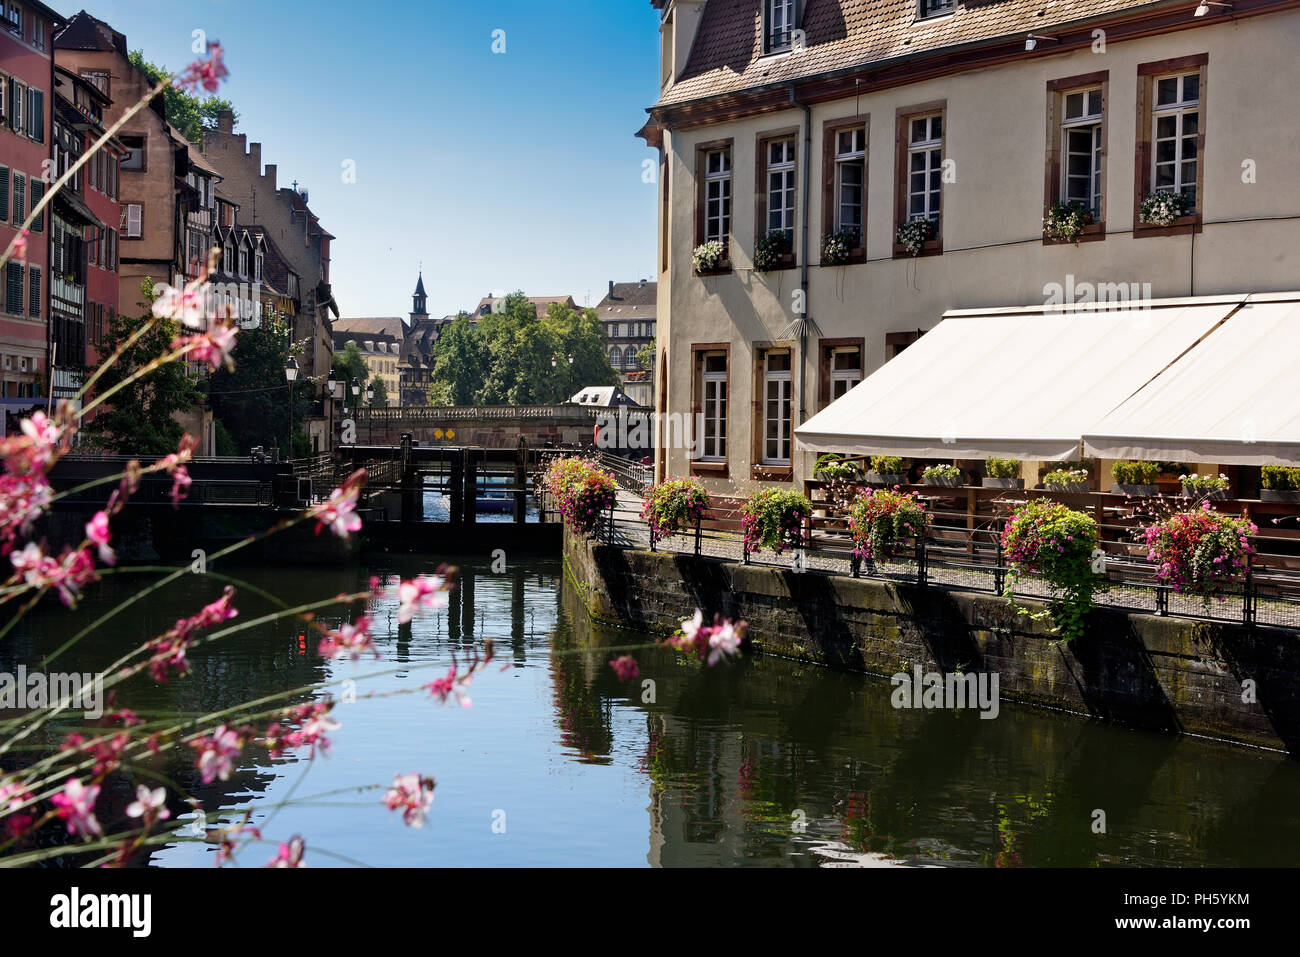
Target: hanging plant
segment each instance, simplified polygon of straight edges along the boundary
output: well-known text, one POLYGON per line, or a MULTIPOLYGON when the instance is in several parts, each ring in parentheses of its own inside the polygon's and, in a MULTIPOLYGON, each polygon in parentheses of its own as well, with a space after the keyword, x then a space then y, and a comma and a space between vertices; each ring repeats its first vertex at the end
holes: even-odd
POLYGON ((782 264, 783 257, 790 255, 792 251, 792 240, 784 230, 772 230, 757 241, 753 261, 754 268, 760 272, 768 272, 779 268, 782 264))
POLYGON ((594 468, 579 458, 569 457, 553 461, 542 479, 548 491, 558 502, 561 515, 570 529, 579 534, 588 535, 594 532, 599 525, 601 516, 616 503, 616 483, 612 475, 594 468))
POLYGON ((1211 600, 1226 601, 1227 592, 1244 577, 1255 549, 1254 540, 1259 528, 1246 518, 1236 518, 1213 511, 1207 500, 1198 509, 1173 513, 1146 528, 1141 537, 1149 548, 1148 559, 1157 564, 1156 575, 1160 581, 1171 586, 1176 593, 1200 598, 1208 605, 1211 600))
POLYGON ((821 261, 823 266, 835 266, 847 264, 850 260, 852 251, 860 245, 860 233, 856 230, 840 230, 828 234, 823 238, 821 250, 821 261))
POLYGON ((1083 202, 1076 200, 1067 202, 1055 202, 1046 208, 1047 214, 1043 222, 1044 233, 1047 238, 1068 241, 1076 244, 1085 227, 1093 223, 1094 218, 1091 212, 1083 202))
POLYGON ((1093 571, 1094 553, 1099 543, 1098 527, 1091 517, 1048 499, 1035 499, 1022 506, 1007 523, 1001 538, 1009 573, 1003 594, 1016 610, 1037 620, 1050 622, 1066 642, 1084 634, 1085 617, 1096 607, 1095 594, 1107 586, 1093 571), (1015 604, 1014 587, 1028 575, 1039 575, 1047 581, 1052 594, 1047 613, 1033 614, 1015 604))
POLYGON ((720 269, 725 261, 726 251, 724 244, 718 240, 711 240, 695 248, 693 255, 695 268, 699 272, 714 271, 720 269))
POLYGON ((803 532, 805 524, 812 514, 812 505, 806 497, 796 492, 768 487, 748 499, 742 508, 742 524, 745 546, 748 551, 754 552, 769 549, 778 555, 787 548, 799 548, 803 546, 803 532))
POLYGON ((686 478, 666 481, 648 489, 644 497, 642 513, 656 539, 679 533, 695 526, 703 517, 710 507, 711 499, 706 489, 697 479, 686 478))
POLYGON ((897 242, 913 256, 919 256, 924 249, 925 243, 935 238, 937 234, 936 225, 929 219, 921 216, 917 216, 910 219, 898 228, 897 242))
POLYGON ((1160 226, 1167 226, 1191 212, 1190 202, 1182 192, 1157 191, 1148 194, 1142 201, 1140 211, 1140 221, 1145 224, 1160 226))
POLYGON ((882 561, 893 558, 902 553, 906 547, 924 536, 930 517, 923 504, 918 501, 915 493, 904 493, 886 489, 868 489, 860 495, 849 509, 848 525, 854 542, 854 555, 869 561, 882 561))

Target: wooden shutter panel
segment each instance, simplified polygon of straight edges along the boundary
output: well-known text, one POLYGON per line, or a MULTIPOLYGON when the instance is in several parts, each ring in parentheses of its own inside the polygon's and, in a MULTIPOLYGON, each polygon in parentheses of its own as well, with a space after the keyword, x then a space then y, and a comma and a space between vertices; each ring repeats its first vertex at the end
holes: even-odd
MULTIPOLYGON (((34 210, 44 197, 45 189, 45 184, 39 180, 33 180, 31 183, 31 206, 34 210)), ((33 222, 31 229, 35 232, 43 231, 44 225, 45 212, 42 210, 33 222)))
POLYGON ((12 220, 14 225, 20 226, 26 218, 26 181, 22 174, 15 173, 13 179, 12 202, 12 220))
POLYGON ((129 204, 127 207, 127 234, 128 238, 139 238, 142 230, 142 206, 138 204, 129 204))
POLYGON ((8 98, 7 102, 8 108, 8 115, 7 120, 8 124, 11 129, 15 128, 15 124, 17 107, 18 85, 17 80, 11 77, 9 81, 8 98))
POLYGON ((29 88, 29 105, 27 121, 28 127, 28 135, 37 142, 44 142, 44 95, 42 91, 29 88))
POLYGON ((28 313, 31 318, 40 318, 42 301, 41 294, 41 269, 37 266, 32 264, 29 268, 29 296, 28 313))
POLYGON ((7 222, 9 214, 10 188, 10 170, 6 167, 0 167, 0 222, 7 222))

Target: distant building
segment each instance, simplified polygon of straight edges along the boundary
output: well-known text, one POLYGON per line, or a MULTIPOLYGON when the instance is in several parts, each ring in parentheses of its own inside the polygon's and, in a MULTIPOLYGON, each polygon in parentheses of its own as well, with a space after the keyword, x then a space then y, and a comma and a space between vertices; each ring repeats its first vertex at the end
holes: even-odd
POLYGON ((429 390, 432 383, 434 348, 444 326, 455 317, 435 319, 429 315, 427 308, 427 297, 421 272, 413 296, 413 307, 402 345, 400 368, 400 397, 402 406, 424 406, 429 404, 429 390))
POLYGON ((569 399, 570 403, 592 407, 610 408, 631 407, 641 406, 618 386, 591 386, 583 389, 569 399))
MULTIPOLYGON (((538 318, 544 318, 547 314, 550 306, 554 304, 562 305, 572 309, 578 308, 576 303, 572 296, 555 296, 551 297, 528 297, 528 301, 534 306, 538 318)), ((489 297, 482 298, 472 314, 476 319, 502 311, 507 297, 489 297)))
POLYGON ((642 370, 637 354, 647 345, 654 346, 656 335, 657 282, 642 281, 621 284, 610 280, 608 295, 596 306, 596 313, 602 323, 610 365, 620 374, 620 382, 629 396, 641 406, 654 406, 654 369, 642 370))
POLYGON ((336 354, 344 351, 349 343, 355 343, 364 361, 371 379, 382 379, 388 398, 388 406, 397 406, 401 401, 401 373, 402 349, 406 335, 406 323, 401 317, 374 317, 370 318, 340 318, 333 322, 334 349, 336 354))

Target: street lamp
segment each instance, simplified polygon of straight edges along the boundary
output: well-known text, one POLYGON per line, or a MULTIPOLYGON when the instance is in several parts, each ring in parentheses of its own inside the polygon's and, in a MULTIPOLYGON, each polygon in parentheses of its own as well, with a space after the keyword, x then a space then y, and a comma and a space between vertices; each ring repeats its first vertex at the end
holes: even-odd
POLYGON ((568 354, 567 359, 569 365, 568 386, 567 392, 569 393, 569 398, 572 399, 572 389, 573 371, 574 355, 568 354))
POLYGON ((342 384, 338 380, 336 370, 331 367, 327 382, 328 393, 330 398, 329 406, 330 422, 329 442, 332 449, 334 441, 333 416, 334 403, 339 397, 342 384))
POLYGON ((367 414, 368 430, 368 440, 373 446, 373 416, 375 391, 373 380, 367 384, 366 391, 366 397, 368 410, 367 414))
POLYGON ((293 386, 298 376, 299 368, 295 358, 291 355, 288 360, 284 370, 289 392, 289 431, 287 460, 292 460, 294 434, 293 433, 293 386))

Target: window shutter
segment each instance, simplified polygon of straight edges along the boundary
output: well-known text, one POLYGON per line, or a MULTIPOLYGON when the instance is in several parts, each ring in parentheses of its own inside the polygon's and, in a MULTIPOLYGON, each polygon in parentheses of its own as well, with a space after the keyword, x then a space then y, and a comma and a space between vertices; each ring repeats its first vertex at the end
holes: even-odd
POLYGON ((31 318, 41 318, 41 271, 39 266, 33 265, 29 267, 29 304, 28 313, 31 318))
POLYGON ((13 178, 12 201, 12 221, 14 225, 20 226, 26 218, 26 178, 21 174, 15 173, 13 178))
POLYGON ((23 295, 23 271, 21 265, 12 261, 6 264, 6 275, 5 306, 6 312, 16 315, 22 315, 23 295))
POLYGON ((6 167, 0 167, 0 222, 7 222, 9 214, 10 186, 10 170, 6 167))
POLYGON ((30 137, 38 142, 44 142, 44 95, 42 91, 29 88, 28 132, 30 137))
MULTIPOLYGON (((43 198, 45 193, 45 184, 38 180, 33 180, 31 184, 31 205, 34 210, 39 204, 43 198)), ((35 232, 43 231, 45 214, 43 209, 33 222, 31 229, 35 232)))
POLYGON ((130 204, 127 208, 127 234, 128 238, 138 238, 141 236, 142 224, 142 206, 139 204, 130 204))
POLYGON ((18 88, 18 84, 16 79, 11 77, 9 83, 7 104, 8 108, 8 124, 11 129, 16 129, 16 119, 18 88))

